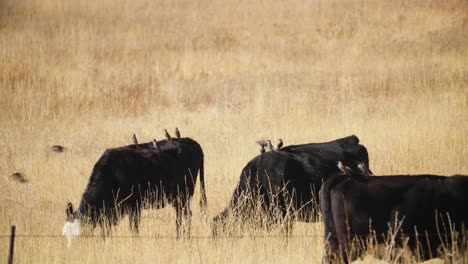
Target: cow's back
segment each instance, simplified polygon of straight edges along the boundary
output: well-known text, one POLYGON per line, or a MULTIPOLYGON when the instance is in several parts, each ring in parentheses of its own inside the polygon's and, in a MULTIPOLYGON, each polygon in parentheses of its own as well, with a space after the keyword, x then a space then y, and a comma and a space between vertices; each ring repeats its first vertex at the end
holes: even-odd
POLYGON ((99 211, 103 206, 112 207, 124 201, 128 203, 135 203, 138 199, 140 203, 150 196, 152 202, 163 202, 163 198, 170 201, 179 194, 193 195, 197 175, 198 171, 203 164, 203 152, 200 145, 195 141, 189 138, 181 138, 183 139, 165 140, 157 142, 159 149, 155 149, 151 142, 137 145, 130 145, 106 150, 95 164, 80 204, 80 212, 86 215, 86 205, 91 206, 94 211, 99 211))
POLYGON ((368 152, 365 146, 359 144, 359 139, 354 135, 334 140, 329 142, 319 143, 313 143, 298 145, 292 145, 284 147, 280 150, 295 154, 306 160, 309 164, 313 164, 314 168, 322 173, 322 176, 327 176, 336 170, 336 165, 338 161, 341 161, 348 164, 353 170, 358 170, 357 163, 361 162, 365 164, 366 167, 370 169, 368 152))

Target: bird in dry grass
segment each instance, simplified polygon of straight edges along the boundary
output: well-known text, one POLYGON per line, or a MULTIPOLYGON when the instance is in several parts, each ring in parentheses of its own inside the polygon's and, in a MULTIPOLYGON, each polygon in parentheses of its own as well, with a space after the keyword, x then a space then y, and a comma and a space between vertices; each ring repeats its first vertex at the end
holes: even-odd
POLYGON ((175 129, 175 134, 178 139, 182 138, 181 137, 180 131, 179 131, 177 127, 175 129))
POLYGON ((19 172, 18 172, 11 174, 12 179, 21 183, 25 183, 29 181, 28 180, 23 173, 19 172))
POLYGON ((51 150, 55 152, 56 152, 60 153, 65 151, 65 147, 64 147, 60 145, 56 145, 52 146, 51 150))

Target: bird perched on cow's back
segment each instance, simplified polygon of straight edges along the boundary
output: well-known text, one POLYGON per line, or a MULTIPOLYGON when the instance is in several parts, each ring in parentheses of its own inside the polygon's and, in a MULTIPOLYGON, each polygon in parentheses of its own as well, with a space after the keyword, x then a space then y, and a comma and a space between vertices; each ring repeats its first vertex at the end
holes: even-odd
POLYGON ((361 172, 362 174, 370 176, 373 176, 373 174, 367 167, 363 162, 359 162, 357 166, 361 172))
POLYGON ((132 139, 134 144, 137 145, 138 145, 138 141, 136 136, 137 135, 133 134, 132 139))
POLYGON ((158 147, 156 139, 153 139, 153 147, 157 150, 159 150, 159 147, 158 147))
POLYGON ((282 145, 283 147, 283 142, 281 138, 279 140, 278 138, 277 150, 281 149, 282 145))
POLYGON ((274 150, 275 150, 271 142, 271 140, 266 140, 267 144, 267 150, 271 151, 274 150))
POLYGON ((260 141, 255 142, 260 145, 261 149, 260 148, 260 153, 264 153, 265 152, 265 148, 267 145, 266 141, 262 140, 260 141))
POLYGON ((166 140, 172 140, 172 138, 168 132, 167 129, 164 129, 164 133, 166 138, 168 139, 166 140))
POLYGON ((178 139, 182 138, 181 137, 181 135, 177 127, 175 129, 175 134, 178 139))
POLYGON ((349 175, 347 176, 351 175, 351 169, 343 164, 341 161, 338 161, 337 165, 343 176, 344 175, 349 175))

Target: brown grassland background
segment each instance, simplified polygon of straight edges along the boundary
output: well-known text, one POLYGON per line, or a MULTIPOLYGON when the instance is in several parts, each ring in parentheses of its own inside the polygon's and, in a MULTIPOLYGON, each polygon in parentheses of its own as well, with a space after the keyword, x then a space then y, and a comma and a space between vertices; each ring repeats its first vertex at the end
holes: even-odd
MULTIPOLYGON (((15 224, 19 235, 60 236, 65 219, 64 209, 68 201, 78 204, 94 164, 106 148, 130 144, 134 132, 142 143, 163 138, 162 129, 178 126, 183 136, 192 137, 202 145, 205 153, 205 174, 210 219, 227 205, 244 165, 260 151, 255 140, 283 138, 285 145, 326 141, 355 133, 369 150, 371 168, 377 174, 468 174, 468 2, 463 0, 433 1, 367 1, 363 0, 323 1, 255 1, 85 0, 73 1, 51 0, 0 0, 0 220, 0 262, 6 261, 10 226, 15 224), (22 171, 29 181, 21 184, 9 175, 22 171), (49 148, 57 143, 68 148, 64 153, 54 153, 49 148)), ((259 234, 278 235, 264 238, 184 239, 154 239, 147 236, 175 236, 175 213, 172 208, 144 211, 140 235, 134 238, 82 238, 75 241, 69 251, 63 237, 17 237, 15 260, 19 263, 133 263, 135 259, 147 263, 318 263, 322 255, 323 239, 321 223, 297 223, 289 240, 278 232, 252 231, 259 234)), ((192 236, 210 236, 210 226, 201 219, 198 205, 199 191, 198 185, 192 205, 194 214, 192 236)), ((124 218, 114 235, 129 236, 128 220, 124 218)), ((375 258, 367 256, 363 262, 374 263, 375 258)))

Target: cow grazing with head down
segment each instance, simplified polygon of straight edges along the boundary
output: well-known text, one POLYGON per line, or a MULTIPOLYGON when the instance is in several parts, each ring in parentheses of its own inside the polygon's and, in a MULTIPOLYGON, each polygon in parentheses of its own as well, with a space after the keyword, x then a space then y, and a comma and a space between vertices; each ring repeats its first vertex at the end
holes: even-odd
POLYGON ((202 210, 206 210, 206 198, 204 182, 204 158, 201 146, 195 141, 189 138, 173 138, 175 139, 125 146, 106 150, 94 167, 88 183, 84 192, 77 212, 70 211, 71 203, 67 209, 67 218, 69 222, 75 219, 88 222, 93 228, 97 225, 116 225, 121 217, 128 214, 130 221, 130 226, 133 231, 138 232, 141 210, 146 207, 162 208, 169 202, 175 207, 177 215, 176 224, 178 235, 187 230, 181 228, 184 220, 189 223, 191 213, 189 201, 193 195, 198 172, 200 176, 201 202, 202 210))
MULTIPOLYGON (((460 237, 451 236, 460 231, 462 237, 467 235, 464 225, 468 224, 468 177, 459 175, 449 177, 432 175, 418 175, 412 176, 404 175, 372 177, 351 171, 346 173, 339 173, 330 177, 324 182, 320 191, 320 202, 324 223, 326 248, 322 263, 334 262, 347 263, 360 255, 365 248, 371 235, 376 243, 384 243, 389 237, 389 231, 391 231, 397 245, 401 246, 405 243, 423 261, 437 256, 440 245, 447 251, 452 247, 452 242, 457 241, 460 237), (353 242, 360 242, 363 248, 351 246, 353 242)), ((467 245, 461 245, 467 250, 467 245)))
POLYGON ((357 165, 362 163, 369 168, 368 154, 366 148, 359 144, 359 140, 355 135, 335 140, 330 142, 288 146, 273 151, 263 152, 251 160, 244 168, 241 173, 239 182, 227 207, 213 219, 213 232, 215 236, 218 231, 223 229, 228 216, 232 214, 239 223, 251 217, 259 206, 268 218, 268 221, 262 221, 262 224, 272 224, 279 220, 284 220, 286 231, 290 232, 294 220, 309 222, 317 220, 318 198, 318 192, 323 181, 327 179, 328 175, 339 171, 335 165, 339 160, 343 160, 347 166, 357 169, 357 165))

